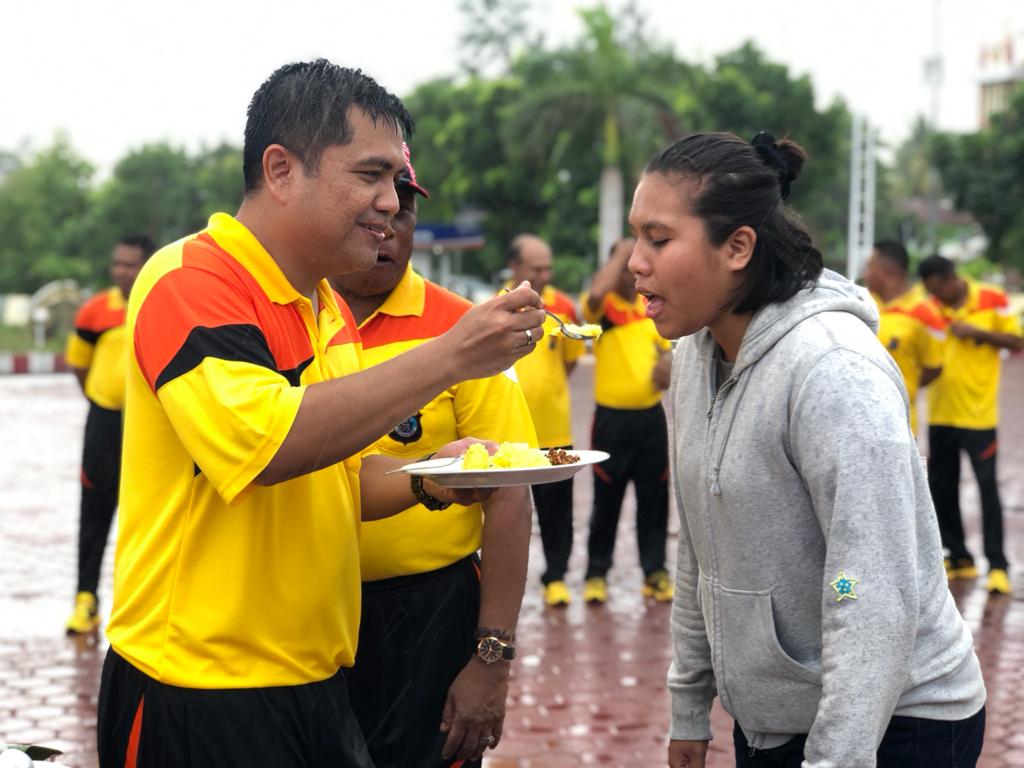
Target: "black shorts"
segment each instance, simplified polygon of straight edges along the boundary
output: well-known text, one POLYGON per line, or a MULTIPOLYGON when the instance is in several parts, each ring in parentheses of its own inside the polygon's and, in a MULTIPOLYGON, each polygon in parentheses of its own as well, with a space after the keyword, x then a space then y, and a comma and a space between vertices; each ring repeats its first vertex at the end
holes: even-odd
POLYGON ((345 670, 353 709, 362 728, 376 768, 439 768, 446 766, 469 768, 480 763, 441 758, 441 752, 448 735, 439 731, 447 690, 475 652, 475 633, 479 612, 480 588, 478 558, 474 555, 432 572, 364 583, 360 634, 355 666, 345 670))
POLYGON ((98 707, 98 747, 100 768, 245 767, 264 766, 278 768, 373 768, 364 740, 349 704, 344 676, 340 672, 324 681, 294 686, 235 689, 192 689, 162 684, 145 675, 111 649, 104 662, 98 707))

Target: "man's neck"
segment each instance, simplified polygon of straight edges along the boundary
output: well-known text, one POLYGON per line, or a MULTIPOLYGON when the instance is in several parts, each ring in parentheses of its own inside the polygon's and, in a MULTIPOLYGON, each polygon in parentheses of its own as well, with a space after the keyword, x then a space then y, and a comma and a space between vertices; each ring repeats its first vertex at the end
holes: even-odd
POLYGON ((259 197, 250 197, 244 199, 235 217, 260 243, 277 265, 291 285, 302 295, 309 296, 316 293, 316 285, 322 277, 311 273, 294 251, 294 246, 287 234, 278 224, 273 210, 262 202, 259 197))
POLYGON ((958 309, 962 307, 966 304, 969 293, 969 287, 966 281, 962 278, 958 278, 958 294, 953 304, 951 305, 954 309, 958 309))
POLYGON ((910 284, 905 278, 904 280, 895 282, 881 290, 878 294, 884 303, 888 303, 906 294, 910 289, 910 284))
POLYGON ((357 295, 339 288, 336 289, 348 306, 352 313, 357 325, 362 325, 373 313, 377 311, 387 298, 390 293, 386 293, 369 296, 363 296, 357 295))

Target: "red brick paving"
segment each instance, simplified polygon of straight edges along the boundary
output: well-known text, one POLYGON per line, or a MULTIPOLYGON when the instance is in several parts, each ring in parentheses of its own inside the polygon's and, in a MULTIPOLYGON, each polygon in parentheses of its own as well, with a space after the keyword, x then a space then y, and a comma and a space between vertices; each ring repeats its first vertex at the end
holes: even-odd
MULTIPOLYGON (((95 767, 95 705, 105 641, 67 639, 62 630, 74 589, 78 462, 85 409, 71 376, 0 377, 0 740, 39 742, 65 750, 64 763, 81 768, 95 767)), ((538 588, 543 556, 536 535, 531 553, 531 576, 519 629, 521 658, 516 664, 503 741, 485 762, 487 768, 539 768, 594 765, 627 767, 664 765, 668 710, 665 676, 670 657, 668 606, 642 601, 632 525, 632 499, 628 499, 610 582, 610 603, 601 609, 585 606, 579 598, 585 559, 586 526, 591 492, 589 475, 582 472, 576 490, 576 539, 569 582, 576 599, 566 610, 544 610, 538 588)), ((989 597, 976 582, 953 585, 958 604, 973 629, 989 692, 987 732, 981 767, 1024 766, 1024 730, 1018 710, 1024 700, 1024 587, 1018 578, 1017 597, 989 597)), ((1011 560, 1024 565, 1024 441, 1024 357, 1009 361, 1004 372, 1000 472, 1011 560)), ((588 445, 591 367, 584 362, 574 377, 574 427, 579 447, 588 445)), ((709 767, 732 766, 730 718, 716 706, 709 767)), ((980 553, 976 490, 969 470, 965 470, 964 499, 972 547, 980 553)), ((110 559, 108 555, 100 599, 105 614, 110 598, 110 559)), ((669 545, 670 560, 675 543, 675 520, 669 545)))

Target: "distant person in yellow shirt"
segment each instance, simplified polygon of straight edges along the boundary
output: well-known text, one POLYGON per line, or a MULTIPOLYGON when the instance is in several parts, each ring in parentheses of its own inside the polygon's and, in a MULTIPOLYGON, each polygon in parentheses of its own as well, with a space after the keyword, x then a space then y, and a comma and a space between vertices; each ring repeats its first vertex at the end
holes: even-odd
POLYGON ((65 357, 77 379, 89 404, 84 436, 81 473, 80 522, 78 545, 78 578, 74 610, 66 623, 67 634, 85 634, 95 629, 99 624, 97 591, 103 555, 117 503, 121 458, 122 415, 128 354, 125 326, 127 299, 143 264, 155 250, 155 243, 145 235, 122 237, 113 249, 110 272, 114 286, 94 296, 80 308, 75 318, 74 331, 68 339, 65 357))
MULTIPOLYGON (((351 701, 376 768, 435 768, 476 766, 484 748, 497 746, 504 718, 511 661, 479 655, 483 638, 497 638, 514 654, 514 637, 526 577, 532 512, 528 490, 523 486, 500 489, 481 504, 453 507, 442 515, 435 505, 417 504, 390 518, 363 522, 359 541, 363 585, 358 655, 346 675, 351 701)), ((371 270, 342 275, 331 281, 352 310, 362 340, 364 366, 377 365, 443 334, 472 307, 471 303, 423 278, 410 267, 417 213, 416 195, 429 196, 418 182, 406 148, 406 171, 396 183, 399 205, 371 270)), ((464 436, 537 444, 530 416, 521 388, 508 373, 456 383, 393 428, 373 448, 411 463, 464 436)))
POLYGON ((878 337, 897 364, 903 376, 910 403, 910 420, 912 431, 917 432, 916 402, 919 391, 935 380, 941 374, 944 352, 945 324, 939 312, 923 292, 913 287, 908 279, 909 257, 906 248, 897 241, 880 241, 875 244, 864 271, 865 284, 878 301, 880 318, 878 337))
POLYGON ((967 452, 978 483, 981 498, 984 551, 989 566, 988 591, 1007 595, 1011 589, 1003 543, 1004 527, 996 474, 997 456, 998 394, 1002 349, 1021 351, 1024 347, 1020 322, 1012 313, 1004 291, 960 277, 951 261, 936 254, 921 262, 918 272, 948 328, 942 374, 929 390, 929 483, 944 545, 948 550, 947 570, 950 578, 975 578, 978 573, 972 556, 966 547, 959 502, 960 450, 967 452))
POLYGON ((646 316, 646 301, 636 291, 627 265, 636 241, 627 237, 616 242, 604 267, 594 276, 590 290, 581 300, 585 321, 602 325, 603 334, 594 341, 595 367, 594 377, 595 411, 592 430, 592 448, 610 453, 610 459, 594 466, 594 497, 588 544, 588 560, 584 599, 593 605, 607 602, 607 573, 611 567, 622 502, 628 483, 633 481, 637 505, 637 541, 643 577, 642 594, 659 602, 670 602, 674 591, 665 567, 668 507, 668 440, 665 414, 661 402, 661 392, 668 387, 671 362, 671 344, 659 335, 653 321, 646 316))
MULTIPOLYGON (((549 316, 544 325, 544 340, 529 354, 516 361, 515 370, 530 409, 540 448, 572 448, 571 410, 568 378, 584 350, 583 342, 570 340, 553 331, 559 327, 549 316)), ((573 479, 533 487, 532 491, 538 518, 546 566, 541 578, 546 605, 554 607, 569 605, 570 594, 564 581, 573 541, 573 479)), ((577 313, 572 299, 551 285, 552 267, 552 251, 544 240, 534 234, 519 234, 510 244, 507 264, 511 271, 510 287, 527 280, 541 298, 545 309, 567 322, 578 323, 577 313)))

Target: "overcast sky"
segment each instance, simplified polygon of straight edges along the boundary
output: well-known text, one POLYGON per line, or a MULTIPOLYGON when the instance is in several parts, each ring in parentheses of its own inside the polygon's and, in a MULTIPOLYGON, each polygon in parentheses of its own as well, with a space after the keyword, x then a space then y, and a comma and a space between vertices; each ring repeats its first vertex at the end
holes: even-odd
MULTIPOLYGON (((250 95, 276 66, 289 61, 325 56, 341 64, 361 67, 400 96, 430 77, 456 73, 458 62, 457 39, 461 23, 457 0, 362 0, 294 0, 273 4, 249 0, 181 0, 158 4, 136 0, 38 0, 4 4, 4 38, 0 46, 1 73, 0 148, 45 147, 59 129, 68 133, 76 150, 105 170, 128 150, 147 142, 167 140, 193 148, 226 140, 240 144, 250 95)), ((821 104, 838 94, 879 128, 885 141, 904 139, 916 115, 928 111, 929 98, 923 82, 923 62, 932 47, 932 0, 786 0, 776 3, 742 0, 641 0, 658 34, 684 59, 704 62, 752 37, 774 59, 812 77, 821 104)), ((940 109, 940 127, 968 131, 978 127, 978 46, 1000 40, 1007 32, 1024 31, 1024 0, 939 0, 941 45, 946 69, 940 109)), ((533 0, 535 22, 554 40, 574 39, 581 27, 573 9, 594 3, 533 0)))

